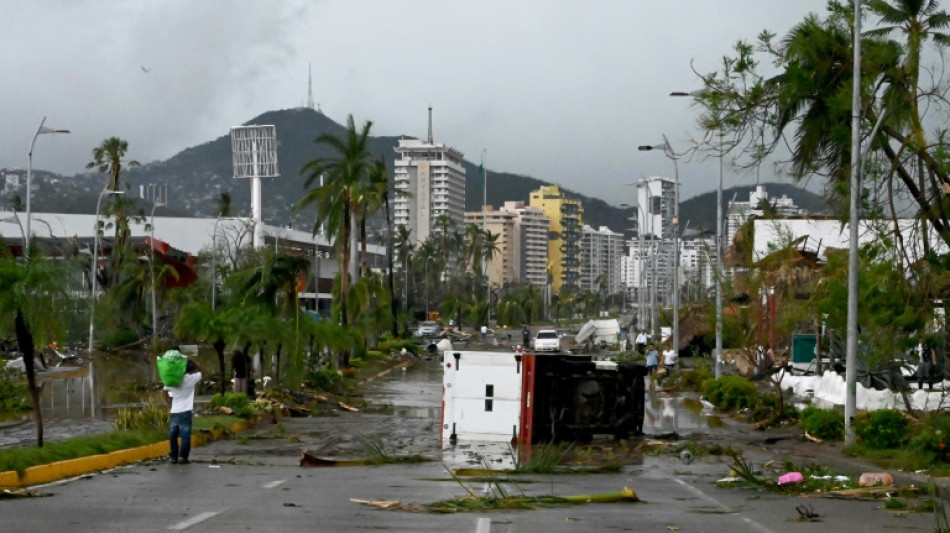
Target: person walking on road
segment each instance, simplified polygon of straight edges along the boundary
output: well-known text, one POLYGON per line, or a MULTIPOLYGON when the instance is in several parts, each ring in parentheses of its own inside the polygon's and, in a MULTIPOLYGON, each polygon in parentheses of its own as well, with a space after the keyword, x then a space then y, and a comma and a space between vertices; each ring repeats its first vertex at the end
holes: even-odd
POLYGON ((663 364, 666 369, 666 377, 669 377, 675 369, 678 361, 678 355, 675 350, 672 349, 671 345, 667 344, 662 354, 663 358, 663 364))
POLYGON ((646 363, 647 371, 648 375, 652 377, 655 373, 658 367, 659 361, 659 353, 653 344, 649 344, 646 348, 646 363))
POLYGON ((928 389, 933 390, 933 383, 931 378, 934 372, 934 365, 936 360, 934 348, 922 339, 917 346, 917 350, 919 359, 919 363, 917 371, 917 376, 918 390, 922 389, 923 383, 926 379, 928 383, 928 389))
POLYGON ((527 348, 529 344, 531 334, 529 328, 525 325, 522 331, 522 337, 523 341, 522 346, 525 348, 527 348))
POLYGON ((247 394, 248 392, 248 368, 250 361, 249 357, 245 353, 240 350, 234 350, 231 361, 234 377, 233 388, 233 392, 247 394))
POLYGON ((180 384, 175 387, 164 387, 166 401, 170 408, 171 415, 169 440, 170 444, 170 463, 175 464, 189 464, 189 456, 191 444, 191 438, 195 392, 195 388, 202 378, 202 374, 200 368, 196 362, 189 360, 186 367, 186 373, 180 384), (179 446, 179 437, 181 441, 179 446))

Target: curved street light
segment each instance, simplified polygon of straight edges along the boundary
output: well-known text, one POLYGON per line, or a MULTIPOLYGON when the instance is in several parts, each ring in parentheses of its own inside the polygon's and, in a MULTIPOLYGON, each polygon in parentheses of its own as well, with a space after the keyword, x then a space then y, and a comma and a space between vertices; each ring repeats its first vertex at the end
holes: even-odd
POLYGON ((663 144, 657 145, 644 145, 637 147, 641 151, 648 151, 656 149, 662 149, 668 158, 672 160, 674 167, 674 204, 672 224, 673 228, 673 245, 674 249, 673 268, 673 323, 671 348, 675 353, 679 354, 679 315, 680 305, 679 290, 680 281, 679 277, 680 263, 679 236, 679 199, 678 156, 672 148, 666 135, 663 134, 663 144))
POLYGON ((66 129, 56 129, 45 127, 46 116, 44 116, 38 128, 31 141, 28 156, 28 161, 26 191, 26 221, 24 249, 24 256, 29 257, 31 232, 31 192, 32 170, 32 155, 36 140, 39 135, 60 133, 67 134, 71 132, 66 129))
POLYGON ((90 314, 89 331, 88 358, 89 367, 88 374, 90 382, 90 409, 93 417, 97 417, 96 408, 96 401, 93 354, 94 346, 94 329, 95 311, 97 296, 98 246, 99 222, 99 215, 102 198, 107 195, 116 195, 123 194, 123 191, 118 191, 107 189, 100 192, 97 202, 94 229, 94 243, 92 257, 91 270, 90 272, 92 279, 90 299, 90 314))
MULTIPOLYGON (((218 224, 223 218, 219 215, 217 216, 213 227, 212 244, 212 254, 211 277, 212 292, 211 295, 211 306, 213 312, 216 306, 216 286, 217 282, 216 261, 217 250, 216 247, 216 236, 218 224)), ((223 220, 235 220, 235 217, 224 217, 223 220)))
MULTIPOLYGON (((718 137, 719 167, 717 193, 716 238, 716 269, 715 284, 716 306, 715 341, 715 379, 721 378, 722 374, 723 328, 723 301, 722 288, 723 266, 723 215, 722 211, 723 199, 723 133, 721 125, 718 125, 718 137)), ((670 93, 670 97, 688 97, 695 98, 714 92, 706 88, 694 91, 675 91, 670 93)))
POLYGON ((168 205, 160 199, 156 199, 151 210, 150 223, 150 246, 151 252, 149 260, 150 264, 152 286, 151 291, 152 325, 153 349, 157 346, 158 333, 157 316, 157 308, 156 285, 154 262, 155 249, 154 226, 154 217, 156 208, 168 205))
POLYGON ((91 273, 92 281, 89 333, 88 355, 91 361, 93 355, 94 341, 94 329, 95 303, 97 299, 97 273, 98 269, 99 217, 102 197, 109 195, 118 195, 123 194, 123 191, 117 191, 106 189, 100 193, 97 201, 95 222, 94 229, 94 243, 92 257, 91 273))

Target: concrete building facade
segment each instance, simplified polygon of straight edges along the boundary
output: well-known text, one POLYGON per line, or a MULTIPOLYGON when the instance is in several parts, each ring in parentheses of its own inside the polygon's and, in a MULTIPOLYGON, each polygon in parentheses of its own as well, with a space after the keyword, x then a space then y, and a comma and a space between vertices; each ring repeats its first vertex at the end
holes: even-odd
POLYGON ((600 279, 603 275, 604 287, 607 295, 617 294, 621 289, 621 259, 624 249, 624 242, 623 235, 612 231, 604 226, 595 229, 585 224, 582 228, 581 253, 581 274, 579 286, 581 290, 597 293, 601 291, 600 279))
POLYGON ((394 165, 394 186, 396 193, 394 204, 394 221, 397 226, 404 225, 410 230, 414 243, 424 242, 437 229, 436 222, 443 214, 459 228, 464 225, 466 173, 463 164, 464 153, 440 143, 410 138, 402 138, 395 150, 397 154, 394 165))
POLYGON ((563 289, 576 290, 579 286, 581 271, 580 257, 581 253, 581 231, 583 216, 583 210, 580 201, 566 198, 556 185, 548 185, 530 193, 529 205, 540 210, 550 221, 548 245, 548 269, 552 282, 552 289, 556 293, 563 289))

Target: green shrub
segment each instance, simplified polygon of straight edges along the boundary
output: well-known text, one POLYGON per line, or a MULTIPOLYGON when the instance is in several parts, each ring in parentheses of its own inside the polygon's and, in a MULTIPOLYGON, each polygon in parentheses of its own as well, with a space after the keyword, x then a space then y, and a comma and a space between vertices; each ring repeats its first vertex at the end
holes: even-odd
POLYGON ((347 394, 350 383, 355 382, 355 376, 352 371, 344 372, 328 369, 317 371, 310 371, 305 378, 305 387, 328 392, 335 394, 347 394))
POLYGON ((117 431, 167 432, 169 428, 170 416, 168 407, 161 403, 155 402, 151 402, 140 408, 120 408, 113 423, 117 431))
POLYGON ((891 409, 883 409, 875 411, 859 413, 854 420, 854 430, 858 441, 870 449, 887 449, 900 447, 907 439, 908 421, 902 412, 891 409))
POLYGON ((844 436, 844 417, 842 413, 837 410, 831 409, 821 409, 813 406, 809 406, 803 411, 801 419, 801 424, 805 432, 813 436, 823 440, 843 440, 844 436))
POLYGON ((117 330, 105 334, 100 341, 105 348, 113 348, 131 345, 132 344, 139 340, 139 336, 135 331, 129 330, 117 330))
POLYGON ((233 415, 245 418, 255 415, 255 411, 247 395, 243 393, 238 393, 228 392, 222 396, 219 392, 212 397, 211 403, 211 407, 225 407, 231 409, 233 415))
POLYGON ((724 410, 735 410, 754 407, 759 400, 758 389, 754 383, 743 377, 734 375, 726 375, 709 383, 704 393, 711 403, 724 410))
POLYGON ((668 379, 666 386, 674 385, 678 390, 702 392, 708 385, 714 378, 713 372, 708 364, 703 361, 698 361, 694 367, 687 369, 675 371, 668 379))
POLYGON ((369 361, 377 360, 382 360, 386 359, 386 355, 381 351, 373 350, 369 350, 366 354, 366 360, 369 361))
POLYGON ((385 340, 378 343, 377 350, 383 353, 397 353, 404 349, 415 355, 419 354, 420 347, 414 343, 413 339, 394 339, 390 340, 385 340))
POLYGON ((939 414, 931 414, 922 420, 922 424, 916 435, 910 439, 908 447, 912 450, 928 455, 931 462, 950 462, 950 416, 939 414))
POLYGON ((0 412, 9 413, 18 413, 32 411, 32 404, 29 396, 29 392, 23 380, 22 375, 18 372, 0 367, 0 412))

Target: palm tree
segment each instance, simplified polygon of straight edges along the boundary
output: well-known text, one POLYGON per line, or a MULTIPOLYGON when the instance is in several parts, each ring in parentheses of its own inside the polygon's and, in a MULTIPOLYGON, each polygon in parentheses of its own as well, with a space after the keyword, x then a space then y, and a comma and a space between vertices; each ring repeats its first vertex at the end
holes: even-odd
POLYGON ((230 192, 221 192, 217 201, 217 205, 215 209, 215 215, 218 217, 233 217, 235 214, 234 208, 232 204, 232 198, 230 192))
MULTIPOLYGON (((289 320, 297 324, 300 313, 297 295, 300 275, 309 271, 310 263, 306 257, 283 254, 271 254, 266 257, 261 265, 234 275, 234 281, 237 287, 235 300, 243 305, 249 303, 265 311, 263 318, 276 320, 264 338, 276 339, 276 353, 280 354, 284 346, 283 339, 291 336, 280 334, 283 321, 289 320)), ((302 343, 295 343, 291 348, 290 366, 299 366, 297 359, 302 355, 302 343)))
POLYGON ((314 143, 329 147, 335 154, 331 157, 315 159, 304 166, 302 172, 306 177, 305 187, 310 188, 297 203, 296 210, 312 205, 316 207, 317 217, 313 227, 313 235, 317 234, 322 227, 332 236, 339 254, 340 276, 340 297, 341 323, 345 325, 348 313, 346 300, 350 287, 350 267, 353 220, 358 208, 358 198, 372 171, 371 156, 368 146, 368 138, 372 122, 368 121, 358 131, 351 114, 347 120, 347 129, 342 139, 333 135, 325 134, 318 137, 314 143), (325 174, 328 179, 324 185, 311 188, 316 180, 325 174))
POLYGON ((403 290, 403 303, 404 309, 408 308, 408 302, 410 294, 409 285, 409 279, 410 263, 414 250, 414 245, 411 240, 411 230, 403 224, 396 228, 393 247, 402 266, 404 277, 403 281, 404 285, 403 290))
MULTIPOLYGON (((927 150, 923 126, 922 127, 919 104, 922 97, 919 84, 920 72, 920 57, 924 42, 930 39, 941 47, 950 44, 950 34, 935 31, 950 26, 950 14, 938 9, 938 3, 934 0, 871 0, 868 4, 869 10, 878 15, 886 26, 868 32, 869 35, 885 36, 894 32, 904 33, 905 39, 904 48, 905 55, 902 62, 903 74, 906 78, 906 85, 898 85, 904 92, 902 105, 909 104, 911 133, 907 140, 912 144, 915 152, 920 153, 927 150)), ((917 163, 918 185, 923 194, 927 189, 924 171, 924 160, 918 156, 917 163)), ((922 232, 925 250, 929 250, 928 234, 925 224, 922 232)), ((942 199, 939 192, 935 200, 940 204, 942 199)))
POLYGON ((234 309, 225 307, 212 309, 210 302, 206 300, 198 300, 186 304, 179 313, 173 330, 176 335, 183 338, 195 338, 202 341, 210 342, 217 355, 221 380, 219 389, 222 396, 226 393, 226 372, 225 355, 226 341, 232 331, 235 316, 234 309))
POLYGON ((60 338, 63 329, 58 310, 62 307, 64 276, 59 265, 45 260, 40 254, 32 254, 22 262, 18 262, 6 247, 0 251, 0 314, 7 317, 7 321, 0 322, 0 331, 6 334, 13 333, 23 359, 30 397, 33 405, 36 424, 37 447, 43 447, 43 421, 35 373, 36 345, 45 345, 52 340, 60 338))
MULTIPOLYGON (((123 160, 128 150, 128 142, 117 137, 109 137, 92 150, 93 160, 86 165, 86 169, 97 168, 99 172, 109 175, 105 188, 112 191, 120 191, 120 177, 124 167, 131 168, 139 166, 138 162, 134 160, 127 161, 123 160)), ((130 230, 124 208, 125 202, 120 198, 113 198, 110 203, 111 211, 116 218, 115 239, 113 253, 115 265, 114 271, 118 271, 118 267, 130 244, 130 230)), ((115 276, 111 276, 109 280, 115 282, 115 276)))

